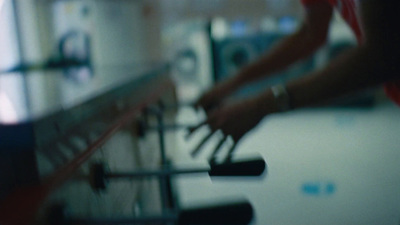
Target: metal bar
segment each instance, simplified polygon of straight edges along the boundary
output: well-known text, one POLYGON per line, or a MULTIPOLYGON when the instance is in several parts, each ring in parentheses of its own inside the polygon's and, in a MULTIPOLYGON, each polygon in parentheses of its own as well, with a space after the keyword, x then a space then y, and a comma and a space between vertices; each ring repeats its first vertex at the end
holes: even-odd
MULTIPOLYGON (((158 131, 160 149, 161 159, 161 163, 163 167, 169 165, 167 165, 166 150, 165 145, 164 130, 163 113, 161 108, 161 106, 159 110, 155 110, 158 126, 157 132, 158 131)), ((168 184, 167 180, 170 177, 166 176, 160 176, 159 179, 160 184, 161 200, 163 208, 162 207, 162 212, 166 213, 170 207, 168 193, 168 184)))
POLYGON ((162 165, 166 165, 167 163, 166 153, 165 142, 164 131, 164 127, 163 116, 161 111, 157 111, 156 114, 158 125, 158 132, 160 149, 161 157, 161 161, 162 165))
POLYGON ((209 169, 206 169, 203 168, 199 169, 195 169, 167 170, 162 170, 156 171, 158 170, 152 171, 139 171, 128 173, 130 172, 124 173, 114 173, 106 174, 107 179, 108 178, 132 178, 132 179, 145 177, 154 176, 166 176, 177 175, 186 174, 201 173, 205 173, 209 172, 209 169))
MULTIPOLYGON (((163 125, 164 131, 175 130, 184 129, 188 129, 192 127, 195 127, 195 125, 191 124, 165 124, 163 125)), ((158 126, 153 126, 151 125, 146 128, 150 129, 154 129, 152 130, 158 129, 158 126)))
MULTIPOLYGON (((162 210, 165 214, 171 210, 177 210, 177 203, 171 191, 171 175, 174 175, 169 168, 170 166, 166 156, 165 139, 164 137, 166 130, 171 129, 175 130, 179 128, 184 128, 187 126, 181 125, 165 125, 163 119, 163 110, 166 110, 165 106, 160 101, 159 108, 148 108, 146 112, 152 111, 151 112, 156 115, 157 125, 152 127, 146 127, 152 129, 156 129, 158 133, 161 158, 161 164, 167 168, 162 171, 143 171, 143 174, 130 174, 130 178, 133 179, 142 177, 147 176, 158 176, 160 188, 162 205, 164 206, 162 210)), ((107 177, 113 176, 113 178, 128 178, 123 174, 119 174, 123 176, 120 176, 117 174, 113 174, 107 177)), ((202 170, 199 172, 209 172, 206 170, 202 170)))

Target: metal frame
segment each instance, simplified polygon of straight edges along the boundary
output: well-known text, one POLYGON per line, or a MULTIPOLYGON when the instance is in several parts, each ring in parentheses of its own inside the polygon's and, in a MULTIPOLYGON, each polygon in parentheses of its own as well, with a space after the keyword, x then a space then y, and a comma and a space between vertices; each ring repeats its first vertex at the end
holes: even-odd
POLYGON ((49 195, 56 190, 72 177, 77 170, 79 168, 105 143, 116 133, 122 129, 128 124, 134 121, 139 113, 147 106, 157 101, 166 90, 173 88, 173 82, 169 79, 163 79, 157 80, 156 85, 153 90, 158 90, 144 97, 136 104, 130 107, 111 124, 96 140, 89 144, 87 148, 73 159, 64 165, 51 175, 42 180, 40 184, 18 188, 6 197, 0 204, 0 224, 5 225, 27 225, 31 223, 40 207, 49 195))

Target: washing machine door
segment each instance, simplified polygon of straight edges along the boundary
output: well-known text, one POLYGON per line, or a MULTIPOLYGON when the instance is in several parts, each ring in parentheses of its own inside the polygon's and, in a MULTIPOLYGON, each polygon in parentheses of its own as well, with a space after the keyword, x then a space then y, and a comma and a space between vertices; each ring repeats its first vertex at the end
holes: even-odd
POLYGON ((227 40, 217 44, 217 56, 218 58, 216 68, 217 66, 216 77, 216 81, 225 79, 230 76, 234 75, 240 68, 248 64, 257 58, 259 54, 259 50, 258 43, 251 39, 244 39, 240 40, 230 39, 232 40, 227 40))
POLYGON ((187 48, 178 52, 173 63, 175 69, 177 73, 176 74, 176 79, 181 82, 186 83, 199 83, 199 77, 197 76, 199 67, 199 60, 197 55, 193 48, 187 48))
POLYGON ((243 66, 249 63, 252 59, 256 58, 257 54, 257 50, 255 46, 252 44, 248 42, 237 42, 226 46, 223 52, 223 56, 227 63, 227 70, 230 72, 235 72, 243 66))

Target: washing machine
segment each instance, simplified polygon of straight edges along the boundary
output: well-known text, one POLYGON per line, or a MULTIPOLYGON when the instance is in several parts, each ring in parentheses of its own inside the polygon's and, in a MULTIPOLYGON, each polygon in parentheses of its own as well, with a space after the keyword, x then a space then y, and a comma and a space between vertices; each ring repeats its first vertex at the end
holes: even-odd
POLYGON ((177 96, 180 102, 193 102, 205 91, 211 87, 214 83, 212 68, 212 59, 210 41, 209 23, 204 20, 194 20, 192 21, 187 21, 183 23, 175 25, 164 32, 164 38, 167 57, 171 63, 171 71, 177 87, 177 96))
POLYGON ((262 48, 266 46, 263 42, 261 36, 257 35, 250 35, 242 37, 228 37, 224 39, 214 41, 214 52, 215 74, 215 81, 221 81, 235 74, 239 69, 253 61, 257 59, 262 53, 262 48))
POLYGON ((92 14, 93 2, 71 1, 54 1, 52 5, 53 26, 56 42, 56 57, 67 65, 70 63, 78 63, 83 66, 75 67, 69 67, 63 68, 63 71, 65 78, 70 80, 79 84, 88 82, 93 76, 91 65, 92 63, 92 51, 91 49, 92 45, 93 21, 92 14))

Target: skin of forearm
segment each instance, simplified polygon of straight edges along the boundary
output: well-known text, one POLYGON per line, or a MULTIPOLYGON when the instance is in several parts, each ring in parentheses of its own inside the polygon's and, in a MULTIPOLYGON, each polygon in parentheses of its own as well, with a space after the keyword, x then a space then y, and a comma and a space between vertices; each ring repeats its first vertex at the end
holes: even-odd
POLYGON ((237 75, 217 85, 223 88, 219 88, 226 91, 220 94, 227 95, 246 84, 272 75, 275 72, 281 71, 296 62, 309 56, 317 50, 325 41, 325 37, 311 35, 313 34, 306 31, 305 26, 295 33, 287 37, 267 53, 258 60, 243 68, 239 71, 237 75))
POLYGON ((245 67, 238 72, 237 75, 225 81, 218 84, 216 88, 221 96, 221 97, 225 97, 239 88, 253 81, 273 75, 276 72, 284 69, 296 62, 309 56, 318 48, 325 43, 330 21, 332 16, 332 7, 324 1, 319 3, 312 4, 306 9, 306 13, 304 21, 300 27, 299 30, 285 38, 258 60, 245 67))
MULTIPOLYGON (((361 46, 348 51, 340 56, 326 67, 309 75, 288 83, 286 86, 290 99, 290 104, 293 109, 325 103, 330 100, 363 89, 375 86, 391 80, 399 79, 400 66, 396 62, 396 56, 378 47, 361 46)), ((267 101, 273 98, 271 91, 267 91, 259 98, 267 101)), ((266 114, 271 113, 270 109, 264 109, 266 114)))
POLYGON ((242 84, 248 83, 266 77, 273 75, 276 72, 281 71, 301 60, 306 58, 314 53, 319 47, 323 45, 325 41, 325 37, 318 37, 307 31, 306 28, 302 28, 295 33, 291 35, 275 46, 267 53, 258 60, 251 64, 245 67, 241 70, 236 78, 242 84))
MULTIPOLYGON (((297 108, 326 103, 331 99, 350 94, 359 90, 379 85, 388 82, 400 79, 400 67, 399 62, 400 56, 399 33, 394 29, 397 25, 398 10, 400 7, 399 1, 364 0, 366 1, 360 1, 360 14, 363 25, 365 37, 364 43, 360 46, 344 53, 326 67, 300 79, 286 84, 287 91, 291 100, 291 107, 297 108)), ((271 99, 271 93, 267 94, 271 99)))

